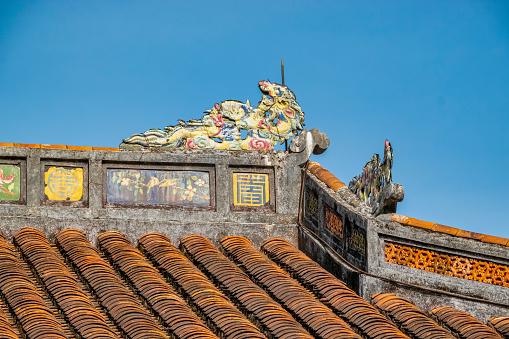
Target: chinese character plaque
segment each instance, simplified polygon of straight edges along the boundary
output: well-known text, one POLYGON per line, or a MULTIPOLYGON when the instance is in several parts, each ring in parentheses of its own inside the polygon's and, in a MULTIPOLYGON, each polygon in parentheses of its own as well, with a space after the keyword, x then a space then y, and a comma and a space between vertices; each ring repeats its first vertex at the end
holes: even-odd
POLYGON ((269 174, 247 173, 233 173, 233 181, 234 203, 235 206, 248 206, 252 207, 261 206, 265 206, 269 201, 269 174))

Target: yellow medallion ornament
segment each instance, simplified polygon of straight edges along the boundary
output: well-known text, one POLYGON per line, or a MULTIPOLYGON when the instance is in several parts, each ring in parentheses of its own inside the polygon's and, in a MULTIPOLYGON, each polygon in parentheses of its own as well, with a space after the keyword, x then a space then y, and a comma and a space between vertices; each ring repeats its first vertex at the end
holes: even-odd
POLYGON ((263 206, 269 202, 269 179, 267 174, 239 173, 233 173, 234 204, 237 206, 263 206))
POLYGON ((82 198, 83 192, 83 168, 75 168, 73 169, 61 167, 49 167, 45 173, 45 193, 49 200, 70 201, 78 201, 82 198))

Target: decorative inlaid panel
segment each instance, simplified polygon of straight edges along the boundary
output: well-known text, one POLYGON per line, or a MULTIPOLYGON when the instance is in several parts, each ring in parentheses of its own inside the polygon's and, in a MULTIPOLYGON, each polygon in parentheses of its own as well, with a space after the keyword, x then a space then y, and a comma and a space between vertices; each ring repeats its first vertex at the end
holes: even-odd
POLYGON ((341 239, 343 238, 343 224, 340 216, 333 211, 329 206, 325 205, 324 208, 324 223, 326 228, 341 239))
POLYGON ((310 190, 307 191, 306 210, 306 214, 309 216, 313 217, 314 219, 318 219, 318 200, 315 193, 314 193, 310 190))
POLYGON ((355 227, 353 228, 352 228, 350 237, 349 242, 350 244, 350 248, 363 255, 367 254, 366 253, 366 239, 364 231, 355 227))
POLYGON ((509 287, 509 267, 505 265, 449 254, 424 249, 387 242, 385 244, 385 261, 387 262, 440 274, 492 284, 509 287))
POLYGON ((83 195, 83 168, 55 167, 50 167, 46 169, 44 177, 45 179, 45 194, 48 200, 65 201, 80 201, 83 195))
POLYGON ((235 206, 265 206, 269 201, 269 174, 253 173, 233 173, 233 192, 234 196, 233 202, 235 206))
POLYGON ((0 200, 5 201, 7 200, 12 201, 16 201, 20 200, 21 184, 21 173, 20 166, 7 164, 0 164, 0 200))
POLYGON ((117 169, 107 169, 107 203, 139 205, 165 205, 188 206, 210 206, 209 172, 170 170, 117 169))

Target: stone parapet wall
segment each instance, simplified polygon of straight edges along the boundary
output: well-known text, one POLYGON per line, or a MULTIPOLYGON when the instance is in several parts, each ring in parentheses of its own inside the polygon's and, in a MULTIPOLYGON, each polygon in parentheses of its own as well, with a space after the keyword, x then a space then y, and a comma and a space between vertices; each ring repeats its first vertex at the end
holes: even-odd
POLYGON ((393 214, 386 214, 375 218, 364 204, 354 197, 347 187, 332 187, 331 180, 316 167, 307 173, 301 215, 304 228, 299 230, 299 248, 321 265, 346 283, 351 288, 368 300, 376 293, 395 293, 410 300, 416 305, 427 312, 435 307, 449 305, 466 311, 486 322, 490 316, 509 315, 509 247, 496 237, 457 236, 434 228, 416 227, 396 222, 393 214))
POLYGON ((4 194, 8 198, 20 196, 18 200, 4 200, 0 194, 0 228, 7 238, 22 227, 29 226, 41 229, 49 238, 64 228, 74 227, 84 230, 93 242, 102 230, 120 230, 133 240, 148 232, 161 232, 176 240, 190 234, 200 234, 214 241, 233 234, 246 236, 257 245, 269 237, 282 237, 297 245, 297 233, 296 222, 298 210, 299 182, 300 171, 296 155, 283 152, 267 152, 189 151, 133 151, 56 149, 24 147, 0 147, 0 168, 17 170, 14 180, 4 187, 13 189, 11 193, 4 194))

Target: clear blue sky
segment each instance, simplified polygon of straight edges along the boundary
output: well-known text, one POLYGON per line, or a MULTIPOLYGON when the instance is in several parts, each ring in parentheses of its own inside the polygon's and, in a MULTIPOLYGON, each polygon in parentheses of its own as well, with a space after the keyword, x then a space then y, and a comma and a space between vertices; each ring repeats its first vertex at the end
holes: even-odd
POLYGON ((508 207, 509 125, 509 2, 505 1, 450 1, 251 1, 0 1, 0 90, 1 142, 40 143, 115 147, 131 134, 176 123, 176 119, 198 118, 216 102, 228 99, 249 100, 256 105, 261 96, 257 87, 258 80, 280 81, 280 58, 285 60, 286 83, 295 93, 306 115, 306 128, 319 128, 330 136, 331 145, 327 153, 313 158, 346 183, 359 172, 374 152, 382 153, 384 141, 388 137, 394 148, 393 180, 405 186, 406 195, 398 213, 473 231, 509 237, 508 207))

